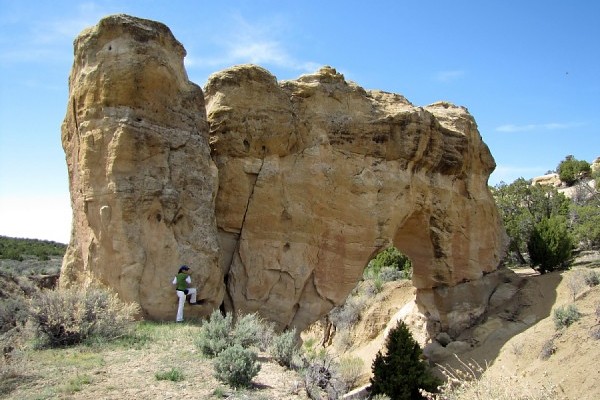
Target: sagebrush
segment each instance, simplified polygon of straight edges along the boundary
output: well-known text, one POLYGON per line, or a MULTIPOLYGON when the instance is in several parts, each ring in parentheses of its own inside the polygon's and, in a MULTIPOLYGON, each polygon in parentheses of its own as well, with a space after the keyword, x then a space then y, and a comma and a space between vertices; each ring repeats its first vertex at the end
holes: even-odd
POLYGON ((260 364, 257 360, 257 354, 251 350, 247 349, 236 343, 220 352, 214 360, 215 376, 216 378, 232 387, 250 387, 253 378, 257 375, 261 368, 260 364))
POLYGON ((553 311, 553 318, 555 325, 556 329, 559 329, 568 327, 572 324, 580 319, 581 314, 575 304, 570 304, 566 306, 560 306, 553 311))
POLYGON ((300 351, 296 337, 296 331, 295 329, 287 331, 273 337, 272 345, 269 350, 271 355, 277 363, 288 368, 292 368, 294 359, 299 352, 300 351))
POLYGON ((236 322, 231 314, 223 315, 219 310, 215 310, 203 324, 196 340, 196 344, 202 353, 209 357, 217 357, 222 351, 238 343, 243 348, 249 348, 254 346, 264 350, 270 341, 273 334, 273 327, 265 322, 256 314, 239 315, 236 322))
POLYGON ((128 334, 135 316, 139 311, 139 307, 135 303, 127 304, 119 300, 116 294, 102 288, 88 288, 84 289, 72 288, 61 290, 45 290, 35 294, 29 303, 29 316, 41 340, 41 344, 53 347, 69 346, 80 343, 94 336, 111 339, 128 334))

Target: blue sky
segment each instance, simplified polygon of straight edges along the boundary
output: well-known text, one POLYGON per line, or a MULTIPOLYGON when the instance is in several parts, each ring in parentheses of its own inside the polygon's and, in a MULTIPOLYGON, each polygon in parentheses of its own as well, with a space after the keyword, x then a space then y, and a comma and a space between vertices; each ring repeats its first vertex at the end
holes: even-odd
POLYGON ((600 2, 586 0, 562 1, 460 1, 302 1, 150 1, 40 1, 0 0, 0 235, 54 240, 67 243, 69 239, 71 218, 65 157, 60 142, 60 126, 65 114, 68 92, 67 82, 73 57, 72 41, 81 30, 108 14, 125 13, 166 23, 187 50, 186 65, 190 80, 202 86, 211 73, 235 64, 256 63, 268 69, 281 80, 293 78, 331 64, 349 79, 368 89, 379 89, 402 94, 415 105, 426 105, 442 99, 468 108, 476 119, 481 134, 496 160, 497 168, 488 182, 492 185, 537 176, 555 168, 567 154, 590 162, 600 155, 600 31, 600 2))

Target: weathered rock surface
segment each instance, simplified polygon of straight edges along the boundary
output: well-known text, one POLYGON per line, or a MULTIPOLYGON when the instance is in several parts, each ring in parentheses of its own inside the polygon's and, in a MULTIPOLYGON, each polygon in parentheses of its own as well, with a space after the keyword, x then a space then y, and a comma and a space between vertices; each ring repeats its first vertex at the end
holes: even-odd
MULTIPOLYGON (((193 282, 201 288, 200 296, 209 299, 207 307, 220 305, 224 294, 221 272, 218 265, 218 243, 214 211, 217 171, 210 157, 207 123, 202 90, 188 80, 183 64, 185 49, 161 23, 120 15, 105 18, 96 26, 82 32, 75 42, 75 58, 69 81, 69 102, 62 130, 62 140, 67 159, 73 214, 72 236, 61 270, 61 285, 82 284, 98 281, 116 290, 124 300, 139 302, 147 318, 175 319, 176 298, 171 281, 181 263, 189 264, 194 271, 193 282)), ((201 314, 200 307, 187 311, 186 315, 201 314)))
POLYGON ((63 144, 67 156, 74 217, 73 234, 62 272, 63 284, 98 280, 116 289, 124 299, 138 302, 151 318, 172 318, 176 303, 169 280, 180 262, 192 265, 201 296, 210 300, 197 314, 206 313, 224 301, 227 310, 258 312, 283 327, 303 328, 343 302, 361 276, 370 258, 392 243, 412 258, 418 309, 431 320, 433 337, 439 330, 456 333, 484 312, 490 295, 502 281, 495 272, 504 251, 504 234, 486 181, 496 165, 468 110, 444 102, 417 108, 400 95, 363 89, 329 67, 291 81, 279 82, 268 71, 253 65, 238 66, 211 75, 205 89, 205 100, 200 89, 188 81, 183 66, 184 50, 164 25, 127 16, 111 16, 80 35, 75 43, 75 61, 70 80, 70 99, 63 129, 63 144))
POLYGON ((548 174, 533 178, 532 181, 532 185, 536 185, 537 184, 542 185, 546 185, 550 186, 559 187, 563 184, 562 183, 557 173, 550 173, 552 174, 548 174))
POLYGON ((485 274, 495 270, 503 253, 503 236, 494 201, 487 187, 487 179, 496 165, 472 118, 465 108, 439 102, 424 108, 414 106, 400 95, 363 89, 328 67, 293 81, 282 82, 260 67, 245 64, 211 75, 205 89, 214 159, 220 172, 216 211, 222 246, 221 263, 226 275, 231 308, 248 312, 257 311, 284 326, 304 327, 343 301, 360 278, 367 263, 379 251, 392 244, 411 257, 414 270, 413 281, 421 311, 440 323, 440 330, 463 327, 483 312, 497 279, 483 280, 485 274), (474 281, 466 290, 459 283, 474 281))

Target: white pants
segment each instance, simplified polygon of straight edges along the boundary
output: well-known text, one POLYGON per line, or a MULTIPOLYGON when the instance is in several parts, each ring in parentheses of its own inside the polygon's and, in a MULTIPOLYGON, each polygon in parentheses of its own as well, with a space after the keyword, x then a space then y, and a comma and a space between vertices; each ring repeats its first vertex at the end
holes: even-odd
MULTIPOLYGON (((179 322, 183 321, 183 311, 186 298, 186 294, 182 291, 176 290, 177 295, 179 299, 177 312, 176 321, 179 322)), ((196 297, 196 289, 194 288, 188 288, 188 294, 191 295, 190 303, 196 303, 197 298, 196 297)))

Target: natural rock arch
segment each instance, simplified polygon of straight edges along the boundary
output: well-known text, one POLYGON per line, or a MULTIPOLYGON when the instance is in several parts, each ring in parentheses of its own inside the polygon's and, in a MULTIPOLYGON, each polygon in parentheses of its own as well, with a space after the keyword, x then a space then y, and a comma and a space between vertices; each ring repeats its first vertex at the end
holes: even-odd
MULTIPOLYGON (((487 147, 482 141, 473 119, 464 108, 439 102, 424 108, 414 106, 401 96, 377 91, 367 91, 345 79, 329 66, 293 81, 279 82, 267 71, 257 66, 235 66, 211 76, 205 88, 208 121, 211 127, 212 156, 219 170, 216 214, 222 245, 222 268, 228 277, 229 307, 247 312, 258 311, 281 325, 302 328, 343 301, 362 275, 364 267, 374 254, 393 243, 413 260, 415 284, 421 311, 440 324, 440 329, 459 331, 485 310, 483 295, 474 297, 477 303, 454 312, 452 305, 440 304, 449 298, 438 291, 469 281, 481 282, 483 274, 496 270, 503 250, 503 237, 494 201, 487 187, 487 178, 495 166, 487 147)), ((465 290, 464 285, 451 290, 458 293, 465 290)))
POLYGON ((291 81, 278 82, 268 71, 253 65, 236 66, 212 75, 203 91, 188 80, 183 65, 184 49, 163 24, 122 15, 107 17, 76 39, 67 115, 61 131, 69 172, 73 211, 73 232, 62 270, 62 285, 98 281, 116 289, 124 299, 139 302, 148 318, 168 319, 174 316, 175 303, 169 279, 179 263, 191 264, 206 305, 189 311, 194 315, 205 315, 223 303, 232 311, 259 312, 282 327, 292 326, 302 329, 343 301, 360 277, 370 257, 391 243, 413 259, 417 301, 422 313, 444 330, 459 332, 486 309, 487 295, 497 285, 492 277, 503 255, 504 235, 486 180, 496 165, 468 110, 444 102, 416 108, 401 95, 363 89, 329 67, 291 81))

